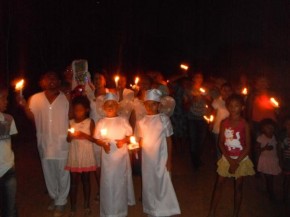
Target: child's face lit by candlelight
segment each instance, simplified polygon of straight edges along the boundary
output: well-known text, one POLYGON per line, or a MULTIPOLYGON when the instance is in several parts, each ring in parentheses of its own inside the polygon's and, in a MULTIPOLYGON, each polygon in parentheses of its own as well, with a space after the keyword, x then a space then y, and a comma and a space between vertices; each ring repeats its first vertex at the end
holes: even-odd
POLYGON ((112 100, 109 100, 105 102, 103 108, 105 112, 107 117, 116 117, 117 115, 118 107, 118 103, 116 101, 112 100))
POLYGON ((74 105, 73 109, 73 113, 76 120, 83 120, 87 117, 88 109, 87 109, 81 104, 78 104, 74 105))
POLYGON ((145 108, 147 112, 148 115, 153 115, 158 114, 158 110, 159 106, 160 103, 155 101, 149 100, 144 102, 145 108))

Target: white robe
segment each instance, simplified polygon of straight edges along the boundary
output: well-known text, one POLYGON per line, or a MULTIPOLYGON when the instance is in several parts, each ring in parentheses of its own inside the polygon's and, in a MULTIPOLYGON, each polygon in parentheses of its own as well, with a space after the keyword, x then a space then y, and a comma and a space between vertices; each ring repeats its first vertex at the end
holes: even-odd
POLYGON ((146 115, 138 124, 138 134, 142 139, 142 182, 143 188, 142 192, 143 200, 143 209, 146 214, 153 216, 170 216, 180 214, 180 210, 176 195, 171 180, 170 175, 166 168, 166 164, 168 157, 167 145, 166 138, 173 134, 172 126, 169 118, 164 114, 158 114, 156 115, 146 115))
POLYGON ((126 143, 122 148, 118 149, 116 146, 115 139, 122 139, 126 136, 132 135, 132 129, 127 120, 118 116, 113 118, 104 118, 100 120, 97 124, 95 132, 95 138, 100 139, 107 139, 110 141, 110 145, 111 149, 109 154, 105 153, 102 149, 101 171, 100 208, 100 217, 122 217, 127 216, 128 209, 128 205, 135 205, 135 199, 133 186, 132 175, 127 146, 126 143), (101 135, 101 129, 107 129, 107 134, 105 137, 101 135))

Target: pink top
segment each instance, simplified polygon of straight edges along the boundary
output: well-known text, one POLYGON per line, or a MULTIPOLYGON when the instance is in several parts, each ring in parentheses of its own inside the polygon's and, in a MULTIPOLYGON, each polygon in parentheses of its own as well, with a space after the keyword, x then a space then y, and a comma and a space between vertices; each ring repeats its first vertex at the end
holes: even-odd
POLYGON ((234 158, 238 158, 240 155, 245 146, 246 130, 245 122, 242 120, 234 127, 230 125, 230 123, 229 118, 226 118, 222 124, 225 130, 224 131, 225 140, 224 144, 226 148, 226 154, 231 157, 234 158))

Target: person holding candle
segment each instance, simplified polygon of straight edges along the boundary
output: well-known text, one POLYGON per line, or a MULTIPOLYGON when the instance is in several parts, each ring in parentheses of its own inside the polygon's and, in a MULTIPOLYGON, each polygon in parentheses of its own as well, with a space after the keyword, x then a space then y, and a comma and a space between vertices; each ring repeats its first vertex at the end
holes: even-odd
POLYGON ((103 108, 106 114, 106 117, 97 122, 94 137, 98 140, 95 142, 103 147, 101 159, 102 165, 100 185, 100 217, 107 217, 113 216, 118 217, 125 217, 128 213, 128 205, 134 205, 135 201, 132 177, 127 144, 129 143, 129 139, 132 134, 132 128, 127 120, 117 115, 118 109, 118 98, 116 94, 112 93, 107 93, 104 98, 104 103, 103 108))
POLYGON ((90 139, 93 134, 95 125, 93 120, 89 118, 90 102, 86 96, 76 96, 72 101, 73 118, 70 122, 70 127, 75 131, 70 131, 67 137, 67 141, 70 142, 70 146, 68 158, 67 163, 65 169, 70 171, 71 181, 70 190, 70 194, 71 210, 70 217, 75 216, 77 195, 79 180, 81 178, 83 187, 84 197, 84 207, 85 211, 84 216, 88 216, 91 212, 90 205, 90 172, 95 171, 97 167, 96 164, 96 160, 94 154, 94 146, 90 139))
POLYGON ((143 210, 149 217, 166 216, 171 216, 180 214, 179 204, 171 181, 172 161, 172 141, 171 137, 173 133, 172 126, 169 117, 158 112, 158 108, 160 104, 162 93, 156 89, 150 89, 145 93, 144 104, 146 109, 147 115, 138 122, 136 135, 140 138, 140 145, 142 149, 142 194, 143 210))
POLYGON ((217 165, 218 166, 217 171, 218 175, 216 181, 215 187, 213 191, 208 217, 212 217, 216 216, 216 209, 220 199, 224 184, 227 178, 235 178, 234 199, 234 206, 233 217, 238 217, 242 200, 242 190, 244 178, 245 176, 254 175, 255 173, 253 168, 253 164, 249 157, 250 151, 250 130, 247 122, 242 116, 242 112, 244 108, 244 100, 241 95, 233 94, 227 99, 226 104, 227 108, 229 112, 229 117, 223 120, 220 127, 219 146, 222 153, 222 157, 218 160, 217 165))
POLYGON ((30 97, 28 104, 23 97, 20 99, 19 103, 24 109, 27 116, 35 122, 36 128, 38 149, 42 165, 45 181, 49 195, 53 199, 52 203, 48 206, 48 210, 54 210, 54 216, 56 217, 63 216, 70 187, 70 177, 69 172, 64 169, 67 162, 68 152, 69 146, 66 140, 69 120, 68 118, 69 114, 69 103, 65 94, 60 91, 60 81, 58 76, 54 71, 49 71, 42 76, 40 82, 43 92, 37 93, 30 97))
POLYGON ((5 217, 17 217, 16 198, 16 190, 17 186, 15 170, 14 163, 15 165, 14 159, 14 155, 13 151, 11 147, 11 136, 17 134, 17 129, 13 118, 10 114, 2 113, 6 110, 8 103, 8 89, 5 87, 0 87, 0 193, 1 197, 0 212, 0 216, 5 217))

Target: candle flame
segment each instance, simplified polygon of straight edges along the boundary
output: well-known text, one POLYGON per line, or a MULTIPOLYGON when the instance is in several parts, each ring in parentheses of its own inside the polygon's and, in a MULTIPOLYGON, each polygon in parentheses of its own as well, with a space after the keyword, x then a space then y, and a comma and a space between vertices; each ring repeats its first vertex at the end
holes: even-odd
POLYGON ((23 88, 24 84, 24 79, 20 80, 20 81, 16 83, 15 89, 17 90, 21 90, 23 88))
POLYGON ((100 133, 101 131, 101 136, 106 136, 107 134, 107 129, 101 129, 100 133))
POLYGON ((204 94, 206 93, 205 89, 201 87, 200 89, 199 87, 199 91, 204 94))
POLYGON ((275 98, 271 97, 270 100, 273 106, 277 108, 278 106, 279 108, 279 103, 278 102, 275 98))
POLYGON ((140 79, 138 78, 140 77, 136 77, 135 80, 135 85, 137 85, 140 79))
POLYGON ((247 95, 248 93, 248 92, 247 88, 243 88, 242 93, 243 95, 247 95))
POLYGON ((128 149, 131 150, 139 148, 139 143, 137 142, 135 137, 133 136, 131 136, 130 139, 130 144, 128 145, 128 149))
POLYGON ((181 63, 180 68, 185 70, 186 72, 188 70, 189 66, 185 65, 186 64, 182 64, 181 63))
POLYGON ((119 76, 115 76, 115 82, 118 82, 120 78, 119 76))
POLYGON ((69 130, 68 128, 68 132, 72 133, 72 135, 75 131, 75 129, 74 128, 70 128, 69 130))
POLYGON ((207 116, 203 116, 205 120, 209 123, 214 121, 214 116, 212 115, 208 116, 210 117, 207 116))

